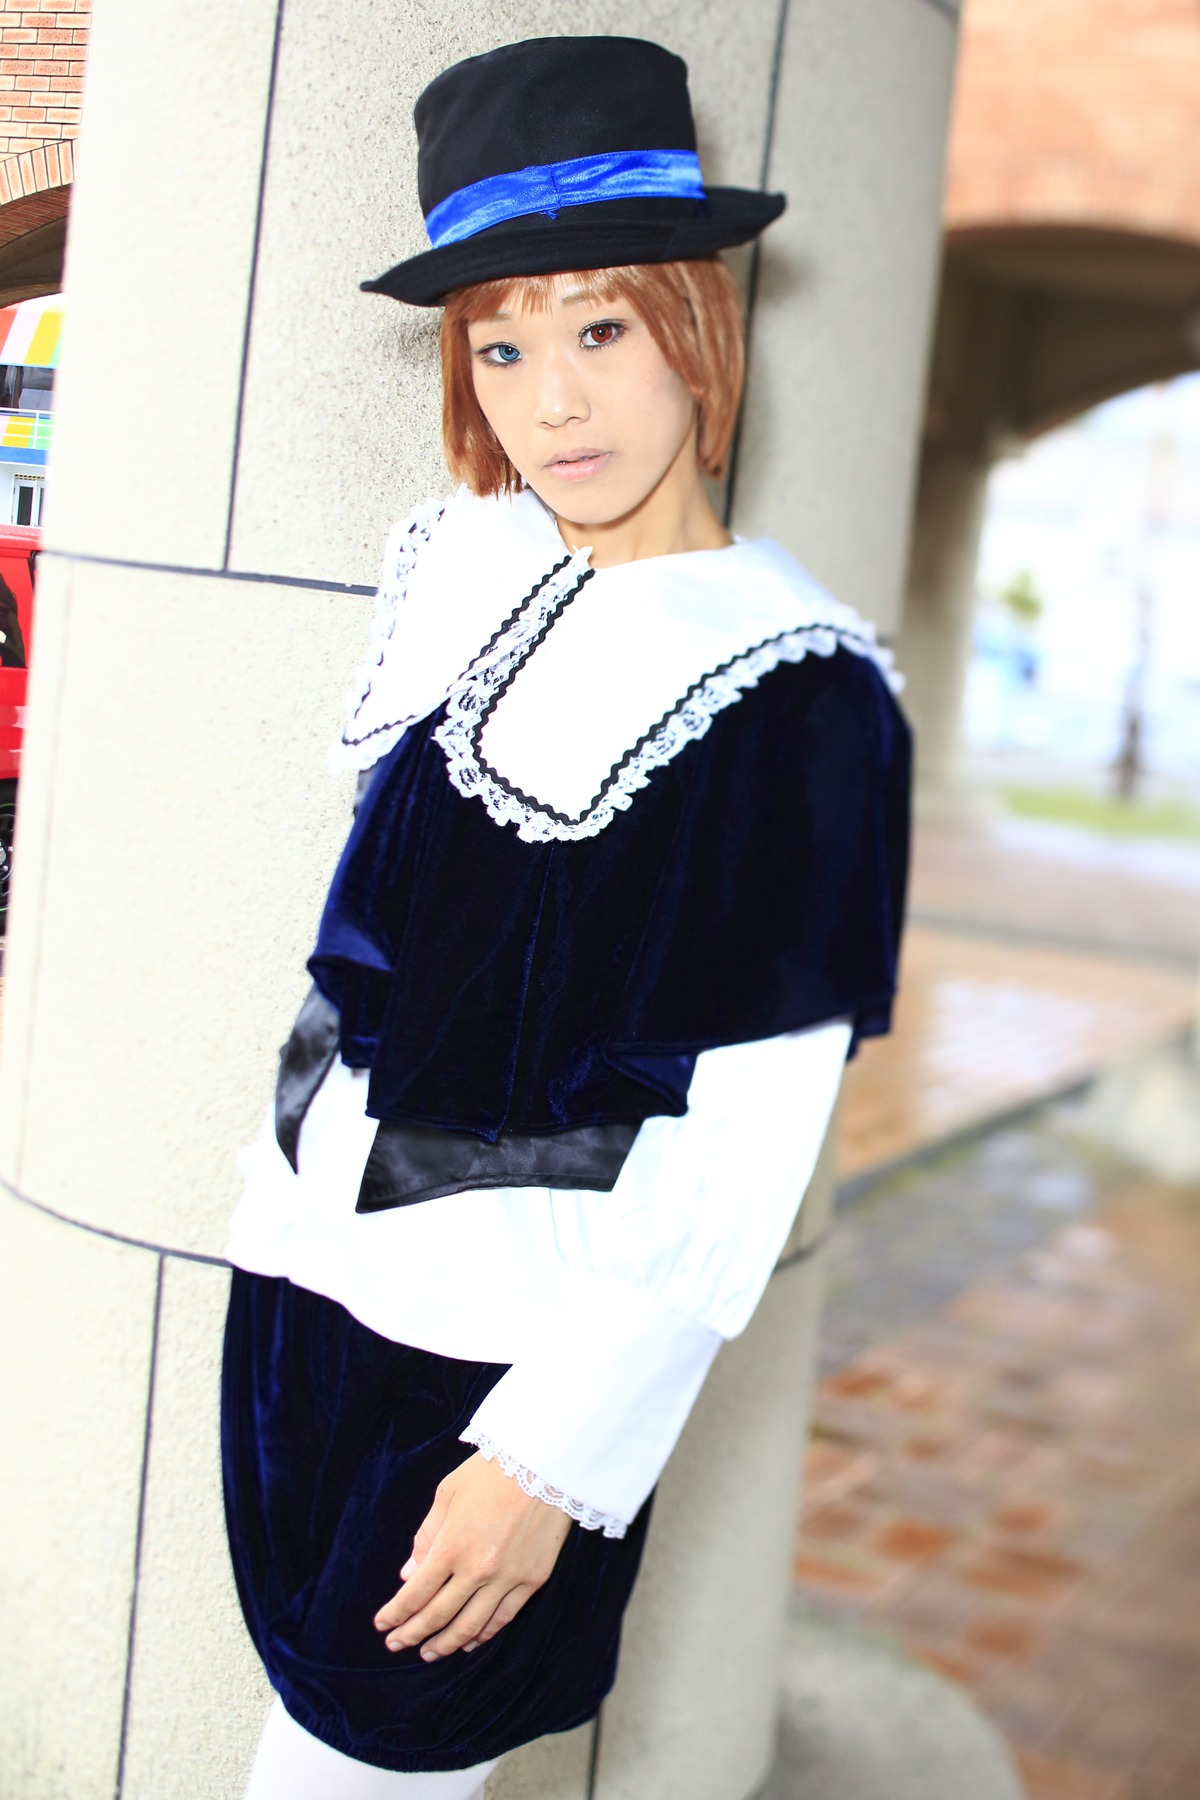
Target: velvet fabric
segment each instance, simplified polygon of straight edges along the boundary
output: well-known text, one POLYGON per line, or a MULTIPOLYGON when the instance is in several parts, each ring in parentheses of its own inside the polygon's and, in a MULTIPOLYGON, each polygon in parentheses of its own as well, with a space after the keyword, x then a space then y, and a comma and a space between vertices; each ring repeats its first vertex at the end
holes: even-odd
POLYGON ((481 1139, 683 1114, 696 1053, 850 1016, 856 1039, 888 1029, 906 881, 910 736, 890 690, 872 660, 841 648, 779 666, 717 716, 704 736, 688 744, 593 838, 528 844, 453 787, 434 736, 442 711, 411 728, 381 764, 360 808, 331 888, 309 969, 341 1016, 341 1053, 349 1065, 370 1068, 367 1111, 379 1119, 473 1133, 481 1139))
POLYGON ((417 1650, 389 1653, 371 1620, 397 1588, 398 1574, 441 1479, 473 1453, 458 1437, 505 1367, 436 1356, 377 1336, 335 1303, 285 1281, 234 1270, 226 1332, 222 1390, 222 1448, 228 1534, 239 1595, 251 1637, 288 1712, 305 1730, 350 1757, 393 1771, 429 1771, 472 1767, 544 1734, 572 1728, 593 1717, 614 1678, 622 1616, 637 1573, 650 1511, 649 1501, 622 1540, 573 1525, 549 1581, 495 1638, 475 1651, 424 1664, 417 1650))

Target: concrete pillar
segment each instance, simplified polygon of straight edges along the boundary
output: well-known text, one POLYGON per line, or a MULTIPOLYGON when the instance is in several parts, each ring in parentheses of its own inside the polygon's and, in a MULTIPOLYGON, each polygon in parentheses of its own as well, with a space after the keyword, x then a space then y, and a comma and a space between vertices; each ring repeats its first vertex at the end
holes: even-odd
MULTIPOLYGON (((433 318, 357 293, 356 280, 421 245, 409 115, 414 94, 448 61, 502 42, 582 23, 560 0, 412 9, 370 0, 122 0, 97 12, 67 270, 68 330, 39 611, 8 956, 0 1142, 4 1354, 3 1445, 0 1786, 18 1800, 223 1800, 239 1792, 266 1697, 240 1623, 224 1554, 215 1437, 215 1382, 227 1275, 219 1259, 239 1146, 269 1094, 275 1049, 296 1006, 321 894, 345 831, 349 793, 323 772, 342 687, 361 650, 385 523, 441 485, 433 318)), ((585 26, 664 40, 689 59, 709 179, 786 186, 793 207, 754 265, 739 259, 755 299, 750 387, 733 522, 782 537, 840 594, 888 624, 897 612, 936 249, 941 156, 955 38, 949 0, 753 0, 738 8, 669 0, 598 0, 585 26)), ((637 1800, 678 1789, 692 1800, 745 1800, 767 1771, 798 1458, 810 1380, 830 1179, 823 1170, 758 1318, 721 1359, 665 1479, 618 1686, 600 1726, 520 1752, 492 1784, 495 1800, 637 1800)))
POLYGON ((905 705, 916 735, 919 806, 926 815, 954 816, 972 808, 972 797, 962 772, 962 710, 975 607, 975 582, 990 463, 985 455, 948 444, 928 443, 921 464, 914 515, 907 596, 898 645, 898 658, 906 676, 905 705))

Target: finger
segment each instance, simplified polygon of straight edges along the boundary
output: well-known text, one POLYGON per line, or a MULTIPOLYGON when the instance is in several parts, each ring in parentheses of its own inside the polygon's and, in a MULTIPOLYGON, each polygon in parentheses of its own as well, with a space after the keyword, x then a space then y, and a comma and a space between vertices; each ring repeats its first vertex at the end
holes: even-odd
POLYGON ((467 1647, 478 1640, 478 1634, 493 1615, 504 1594, 504 1588, 497 1584, 489 1584, 476 1592, 446 1628, 422 1644, 421 1655, 424 1660, 432 1661, 467 1647))
POLYGON ((477 1590, 478 1582, 457 1575, 444 1585, 426 1606, 411 1616, 400 1626, 389 1633, 386 1642, 389 1649, 395 1650, 413 1647, 440 1631, 449 1624, 477 1590))
POLYGON ((443 1497, 439 1489, 433 1504, 414 1537, 412 1552, 400 1572, 401 1580, 408 1580, 430 1553, 445 1520, 449 1505, 449 1497, 443 1497))
POLYGON ((401 1626, 430 1602, 452 1577, 453 1571, 447 1559, 440 1555, 431 1555, 375 1615, 375 1629, 386 1631, 401 1626))
POLYGON ((498 1604, 491 1617, 478 1633, 478 1640, 480 1644, 490 1641, 509 1623, 517 1616, 537 1588, 522 1585, 510 1590, 498 1604))

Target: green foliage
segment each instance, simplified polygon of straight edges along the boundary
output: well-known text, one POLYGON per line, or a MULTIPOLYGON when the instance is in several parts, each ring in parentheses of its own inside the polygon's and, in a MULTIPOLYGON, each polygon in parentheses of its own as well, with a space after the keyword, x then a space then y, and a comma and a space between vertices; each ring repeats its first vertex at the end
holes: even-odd
POLYGON ((1058 788, 1011 788, 1004 791, 1003 797, 1008 810, 1021 816, 1077 826, 1115 836, 1200 839, 1200 808, 1174 798, 1150 802, 1125 800, 1080 789, 1058 788))
POLYGON ((999 598, 1002 604, 1019 620, 1030 625, 1036 624, 1045 610, 1045 601, 1030 570, 1024 567, 1015 572, 1000 591, 999 598))

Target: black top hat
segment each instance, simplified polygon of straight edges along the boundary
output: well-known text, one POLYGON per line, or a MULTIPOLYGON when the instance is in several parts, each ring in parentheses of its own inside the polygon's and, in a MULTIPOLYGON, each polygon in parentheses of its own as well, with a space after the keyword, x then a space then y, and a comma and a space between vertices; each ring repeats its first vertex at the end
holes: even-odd
POLYGON ((783 212, 785 197, 753 190, 703 187, 684 62, 657 44, 637 39, 599 36, 543 38, 512 44, 452 65, 427 87, 416 102, 419 195, 433 249, 398 264, 362 288, 420 305, 434 305, 455 288, 492 278, 695 258, 747 241, 783 212))

